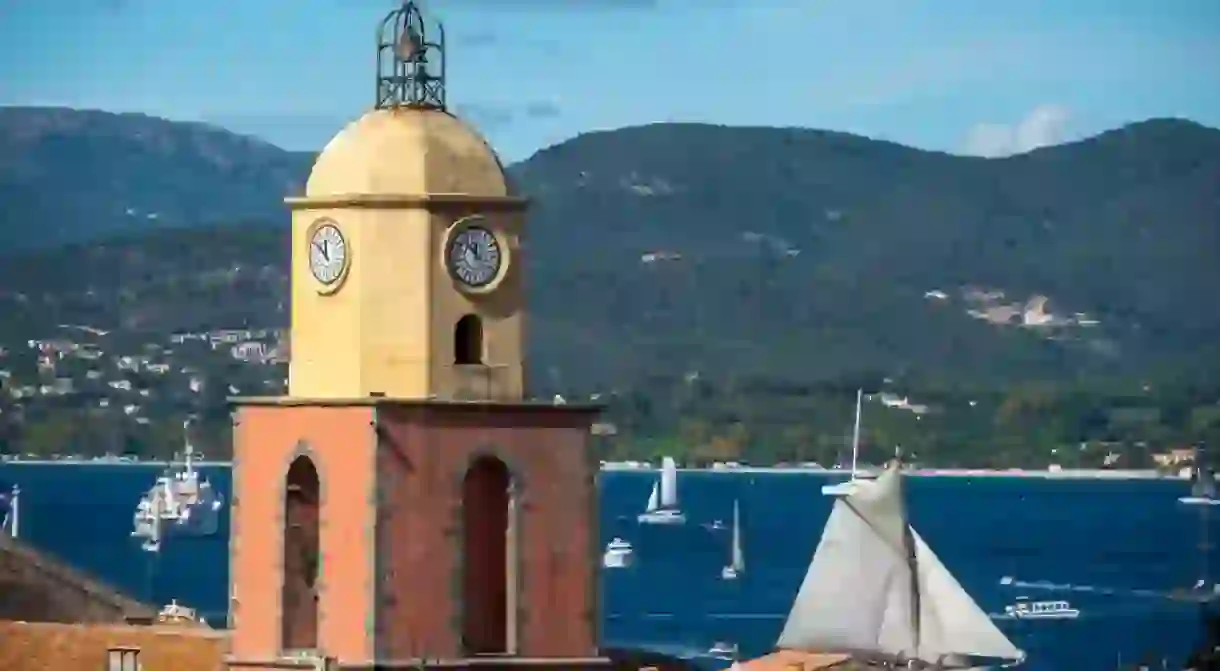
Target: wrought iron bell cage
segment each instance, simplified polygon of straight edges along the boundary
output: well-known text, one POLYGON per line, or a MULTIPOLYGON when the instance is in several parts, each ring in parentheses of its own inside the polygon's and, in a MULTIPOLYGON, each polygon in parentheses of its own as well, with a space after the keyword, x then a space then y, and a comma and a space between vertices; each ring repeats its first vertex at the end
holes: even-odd
POLYGON ((391 11, 382 21, 377 34, 377 75, 375 108, 380 109, 407 107, 446 109, 445 93, 446 65, 444 27, 439 21, 432 21, 431 28, 415 1, 407 1, 398 9, 391 11))

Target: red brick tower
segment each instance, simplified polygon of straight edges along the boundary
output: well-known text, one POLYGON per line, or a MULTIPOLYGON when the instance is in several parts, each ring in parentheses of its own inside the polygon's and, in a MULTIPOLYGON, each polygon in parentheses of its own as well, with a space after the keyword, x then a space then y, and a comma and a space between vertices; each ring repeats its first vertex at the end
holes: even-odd
POLYGON ((231 557, 231 668, 295 668, 289 660, 303 652, 335 658, 340 668, 442 667, 597 668, 606 664, 598 658, 597 465, 587 443, 596 408, 526 401, 523 394, 525 300, 521 277, 525 200, 510 194, 499 161, 480 136, 445 110, 442 39, 410 3, 386 17, 378 43, 378 105, 335 137, 316 161, 303 197, 288 200, 293 211, 292 340, 289 392, 285 397, 236 399, 231 557))

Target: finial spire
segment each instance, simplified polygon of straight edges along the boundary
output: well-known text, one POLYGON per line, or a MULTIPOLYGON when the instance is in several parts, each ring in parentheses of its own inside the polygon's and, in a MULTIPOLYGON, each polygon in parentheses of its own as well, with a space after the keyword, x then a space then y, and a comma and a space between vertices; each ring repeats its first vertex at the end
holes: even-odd
POLYGON ((391 12, 383 19, 378 31, 376 108, 415 107, 445 109, 445 44, 443 24, 434 20, 431 32, 419 7, 414 0, 407 0, 402 7, 391 12))

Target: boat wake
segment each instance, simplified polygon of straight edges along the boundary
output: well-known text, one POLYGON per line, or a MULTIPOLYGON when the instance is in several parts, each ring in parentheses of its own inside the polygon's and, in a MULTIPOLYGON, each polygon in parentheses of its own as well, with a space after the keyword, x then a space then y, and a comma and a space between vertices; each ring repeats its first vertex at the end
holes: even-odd
POLYGON ((1019 580, 1011 576, 1003 576, 998 583, 1003 586, 1056 592, 1068 592, 1094 594, 1110 596, 1130 596, 1166 599, 1177 599, 1181 597, 1180 591, 1173 591, 1121 588, 1093 585, 1082 585, 1067 583, 1056 583, 1048 581, 1027 581, 1019 580))

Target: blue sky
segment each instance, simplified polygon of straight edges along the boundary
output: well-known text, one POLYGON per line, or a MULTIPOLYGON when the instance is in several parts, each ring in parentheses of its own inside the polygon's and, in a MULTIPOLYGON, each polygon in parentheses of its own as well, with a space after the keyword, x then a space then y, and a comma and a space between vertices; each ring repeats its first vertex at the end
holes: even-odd
MULTIPOLYGON (((848 131, 930 149, 997 155, 1088 135, 1132 121, 1177 115, 1220 128, 1220 0, 522 0, 429 0, 428 10, 446 21, 450 50, 449 94, 451 106, 478 125, 507 159, 515 160, 584 131, 671 120, 747 125, 803 126, 848 131)), ((373 29, 394 0, 3 0, 0 4, 0 105, 68 105, 212 122, 295 149, 313 149, 370 106, 373 87, 373 29)))

